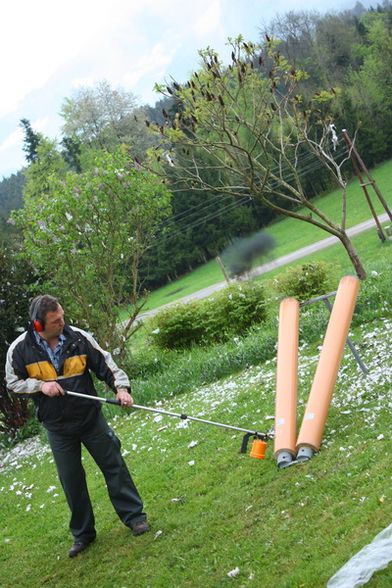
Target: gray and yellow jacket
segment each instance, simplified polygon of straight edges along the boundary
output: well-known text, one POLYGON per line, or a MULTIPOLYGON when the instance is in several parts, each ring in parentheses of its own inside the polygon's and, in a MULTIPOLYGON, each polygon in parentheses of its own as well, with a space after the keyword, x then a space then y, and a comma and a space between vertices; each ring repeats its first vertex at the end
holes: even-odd
POLYGON ((78 328, 66 325, 63 332, 65 340, 61 350, 60 365, 57 372, 48 355, 35 339, 34 332, 31 327, 12 343, 7 353, 6 370, 6 386, 15 395, 26 398, 32 398, 36 406, 38 418, 48 430, 72 434, 81 433, 93 425, 100 410, 100 403, 77 397, 66 396, 48 397, 39 390, 42 382, 57 381, 63 389, 91 395, 97 396, 90 370, 114 391, 118 388, 130 388, 129 380, 125 372, 116 365, 110 354, 102 349, 90 334, 78 328))

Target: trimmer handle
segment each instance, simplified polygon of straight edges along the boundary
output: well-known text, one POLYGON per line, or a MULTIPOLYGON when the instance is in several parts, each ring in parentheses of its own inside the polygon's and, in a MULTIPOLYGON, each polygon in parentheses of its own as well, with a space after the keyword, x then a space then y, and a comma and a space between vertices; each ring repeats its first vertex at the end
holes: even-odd
POLYGON ((249 432, 243 436, 242 445, 241 443, 240 453, 247 453, 247 449, 249 440, 252 435, 253 437, 253 433, 249 433, 249 432))

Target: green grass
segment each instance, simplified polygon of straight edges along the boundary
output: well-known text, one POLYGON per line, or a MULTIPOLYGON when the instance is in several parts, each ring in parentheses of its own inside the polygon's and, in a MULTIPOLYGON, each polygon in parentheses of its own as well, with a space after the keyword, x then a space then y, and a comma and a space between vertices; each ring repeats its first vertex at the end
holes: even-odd
MULTIPOLYGON (((146 304, 143 310, 147 310, 161 306, 205 288, 218 282, 223 281, 223 276, 218 264, 215 260, 210 260, 209 262, 199 267, 192 272, 180 278, 174 282, 166 285, 154 291, 149 294, 146 304)), ((128 316, 126 310, 121 312, 121 319, 124 320, 128 316)))
MULTIPOLYGON (((301 248, 309 244, 330 236, 325 232, 310 224, 290 218, 277 221, 266 230, 275 238, 277 245, 274 254, 281 256, 301 248)), ((365 197, 357 179, 353 179, 349 184, 347 190, 347 219, 346 224, 348 228, 373 217, 367 203, 365 197)), ((334 221, 339 223, 341 212, 341 193, 338 189, 317 197, 314 201, 318 208, 334 221)), ((392 161, 388 161, 372 170, 372 174, 384 196, 391 206, 392 196, 391 184, 392 168, 392 161)), ((386 212, 379 202, 373 191, 369 189, 377 215, 386 212)))
MULTIPOLYGON (((372 379, 361 374, 350 353, 345 354, 319 454, 303 466, 278 471, 273 458, 273 443, 269 443, 266 459, 262 462, 238 453, 242 434, 214 427, 165 417, 158 421, 154 415, 140 411, 121 412, 115 407, 104 407, 121 441, 125 457, 144 500, 153 531, 136 539, 121 525, 109 502, 101 473, 88 455, 83 455, 97 523, 98 541, 74 561, 66 555, 72 541, 67 528, 68 510, 50 453, 24 459, 15 458, 13 464, 0 474, 0 588, 89 588, 93 586, 107 588, 219 588, 224 586, 290 588, 320 588, 357 551, 390 523, 392 517, 391 462, 392 455, 390 334, 392 327, 390 299, 391 243, 380 244, 372 230, 353 239, 370 270, 381 267, 381 276, 373 276, 363 284, 351 335, 371 373, 372 379), (238 566, 241 574, 232 580, 226 573, 238 566)), ((154 351, 150 349, 145 373, 134 379, 134 395, 138 402, 163 398, 163 408, 243 427, 266 431, 273 427, 277 299, 268 325, 235 342, 175 355, 159 354, 154 375, 154 351)), ((314 306, 308 313, 301 312, 298 426, 301 420, 316 365, 325 322, 321 307, 314 306)), ((314 256, 334 262, 336 279, 351 269, 341 248, 334 246, 314 256)), ((389 588, 392 584, 392 565, 369 581, 368 588, 389 588)), ((139 335, 141 359, 146 349, 143 331, 139 335)))
MULTIPOLYGON (((259 280, 269 280, 277 275, 289 267, 294 267, 299 266, 310 261, 324 261, 335 266, 336 273, 340 276, 347 274, 355 274, 355 271, 345 250, 339 242, 329 247, 303 257, 297 260, 293 261, 288 265, 274 269, 256 278, 259 280)), ((352 242, 365 268, 368 269, 372 264, 373 260, 378 259, 383 260, 392 265, 392 241, 388 240, 384 242, 380 241, 374 228, 352 237, 352 242)), ((384 223, 385 227, 389 223, 384 223)))
MULTIPOLYGON (((211 260, 183 277, 152 292, 149 296, 144 310, 156 308, 214 284, 225 280, 218 264, 215 260, 211 260)), ((275 240, 276 246, 273 252, 274 258, 280 257, 317 241, 327 238, 329 234, 308 223, 303 222, 290 218, 284 218, 271 224, 266 230, 275 240)), ((362 190, 357 180, 353 179, 349 184, 347 191, 347 227, 353 226, 372 217, 362 190)), ((314 201, 321 210, 337 222, 340 222, 341 198, 340 190, 335 190, 315 198, 314 201)), ((390 206, 392 201, 391 179, 392 175, 392 160, 378 166, 372 171, 372 175, 390 206)), ((372 190, 369 188, 373 203, 378 214, 385 212, 372 190)), ((341 249, 339 256, 343 261, 346 257, 345 265, 350 265, 347 255, 340 244, 335 247, 341 249)), ((127 310, 123 309, 120 314, 121 321, 128 316, 127 310)), ((370 232, 374 237, 374 242, 377 243, 378 239, 374 229, 370 232)), ((256 263, 264 263, 266 259, 259 259, 256 263)))
MULTIPOLYGON (((385 336, 392 324, 380 319, 373 324, 355 328, 353 335, 373 373, 379 372, 376 383, 365 378, 358 370, 350 355, 345 356, 320 452, 309 464, 278 471, 273 460, 273 443, 269 444, 266 461, 260 461, 238 454, 242 435, 193 422, 187 428, 177 428, 182 421, 167 417, 157 422, 152 415, 134 411, 124 418, 116 417, 112 423, 120 437, 134 478, 144 498, 152 527, 152 532, 136 539, 120 523, 110 505, 102 478, 89 456, 84 456, 97 522, 98 538, 96 543, 74 561, 67 557, 70 540, 67 528, 68 512, 50 456, 31 458, 0 476, 2 547, 0 553, 0 584, 2 588, 27 587, 79 588, 95 586, 106 588, 132 587, 137 588, 220 588, 234 583, 242 587, 308 588, 325 586, 329 577, 355 553, 391 522, 392 512, 391 469, 392 445, 389 401, 390 387, 385 370, 392 367, 390 352, 385 336), (235 580, 228 578, 227 573, 238 565, 241 575, 235 580), (53 484, 58 488, 53 493, 47 491, 53 484), (198 444, 190 449, 191 440, 198 444)), ((166 408, 244 427, 267 431, 273 423, 268 417, 274 413, 274 381, 275 365, 273 361, 165 403, 166 408)), ((317 345, 301 347, 299 405, 299 423, 310 386, 318 354, 317 345)), ((370 587, 388 588, 392 583, 392 570, 390 566, 369 583, 370 587)))

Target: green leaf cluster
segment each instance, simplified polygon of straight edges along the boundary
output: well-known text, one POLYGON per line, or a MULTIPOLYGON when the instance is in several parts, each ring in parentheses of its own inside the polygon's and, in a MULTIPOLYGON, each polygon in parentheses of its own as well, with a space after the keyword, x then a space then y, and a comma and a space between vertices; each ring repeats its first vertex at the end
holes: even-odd
POLYGON ((29 293, 28 286, 35 284, 36 278, 30 264, 23 260, 13 251, 7 247, 0 247, 0 323, 1 327, 0 348, 0 432, 5 433, 13 438, 19 428, 26 423, 30 415, 26 400, 17 399, 7 393, 5 382, 5 368, 6 356, 10 343, 23 332, 26 327, 29 303, 29 293))
POLYGON ((184 304, 177 305, 161 312, 152 320, 149 326, 153 344, 164 349, 181 349, 188 348, 194 345, 206 345, 216 342, 226 341, 233 337, 243 335, 252 326, 263 322, 267 317, 264 289, 262 285, 255 283, 246 282, 238 284, 234 284, 205 300, 184 304))
POLYGON ((13 215, 23 233, 25 253, 43 277, 44 288, 58 296, 67 310, 71 319, 92 330, 103 340, 104 347, 118 343, 120 335, 116 328, 116 309, 119 304, 137 297, 140 286, 138 282, 138 270, 142 254, 151 243, 160 220, 170 212, 170 193, 158 178, 148 172, 137 170, 125 151, 120 149, 113 153, 97 152, 91 169, 81 174, 69 172, 62 177, 57 174, 48 174, 44 192, 39 193, 39 185, 34 185, 34 190, 26 194, 24 208, 13 215))
POLYGON ((331 265, 325 262, 319 262, 307 263, 297 267, 291 268, 282 273, 274 281, 274 285, 279 294, 286 297, 294 297, 301 301, 304 301, 323 294, 331 290, 331 278, 333 273, 333 269, 331 265))

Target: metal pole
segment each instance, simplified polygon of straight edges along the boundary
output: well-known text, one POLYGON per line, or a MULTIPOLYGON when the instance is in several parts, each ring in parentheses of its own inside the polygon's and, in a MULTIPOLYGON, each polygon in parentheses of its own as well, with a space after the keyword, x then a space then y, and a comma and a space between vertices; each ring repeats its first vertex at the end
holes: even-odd
MULTIPOLYGON (((316 302, 323 301, 325 305, 329 311, 330 314, 332 310, 332 306, 327 298, 329 298, 336 295, 336 291, 330 293, 313 298, 307 301, 301 303, 301 307, 304 306, 309 305, 316 302)), ((354 345, 348 336, 346 340, 348 346, 352 353, 360 368, 366 376, 371 372, 362 361, 357 350, 354 345)))
MULTIPOLYGON (((346 342, 348 346, 355 358, 360 368, 366 376, 367 375, 368 375, 370 370, 368 369, 362 361, 354 345, 349 338, 350 337, 347 337, 346 342)), ((327 298, 326 297, 323 301, 325 305, 328 309, 331 314, 332 308, 332 306, 327 298)))
POLYGON ((226 284, 230 284, 230 279, 228 275, 225 267, 219 255, 215 258, 217 262, 218 263, 223 274, 226 282, 228 283, 226 284))
POLYGON ((343 128, 342 132, 344 137, 347 144, 349 144, 359 164, 367 177, 369 181, 376 193, 379 199, 390 219, 392 222, 392 213, 388 206, 388 205, 377 185, 375 181, 370 174, 366 166, 348 135, 347 130, 343 128))
POLYGON ((345 141, 350 151, 350 155, 354 171, 358 178, 361 186, 363 190, 369 207, 371 211, 377 227, 378 236, 382 242, 386 240, 382 227, 375 210, 369 194, 360 172, 355 154, 353 150, 353 145, 348 135, 346 130, 343 130, 342 133, 345 141))
MULTIPOLYGON (((139 409, 164 415, 175 417, 185 420, 190 420, 200 422, 206 424, 220 427, 247 433, 257 436, 259 438, 271 439, 270 435, 253 430, 233 426, 217 422, 190 416, 185 414, 172 412, 141 405, 133 404, 130 408, 139 409)), ((67 390, 64 390, 65 394, 104 403, 114 404, 120 406, 122 404, 117 400, 111 399, 79 393, 67 390)))

